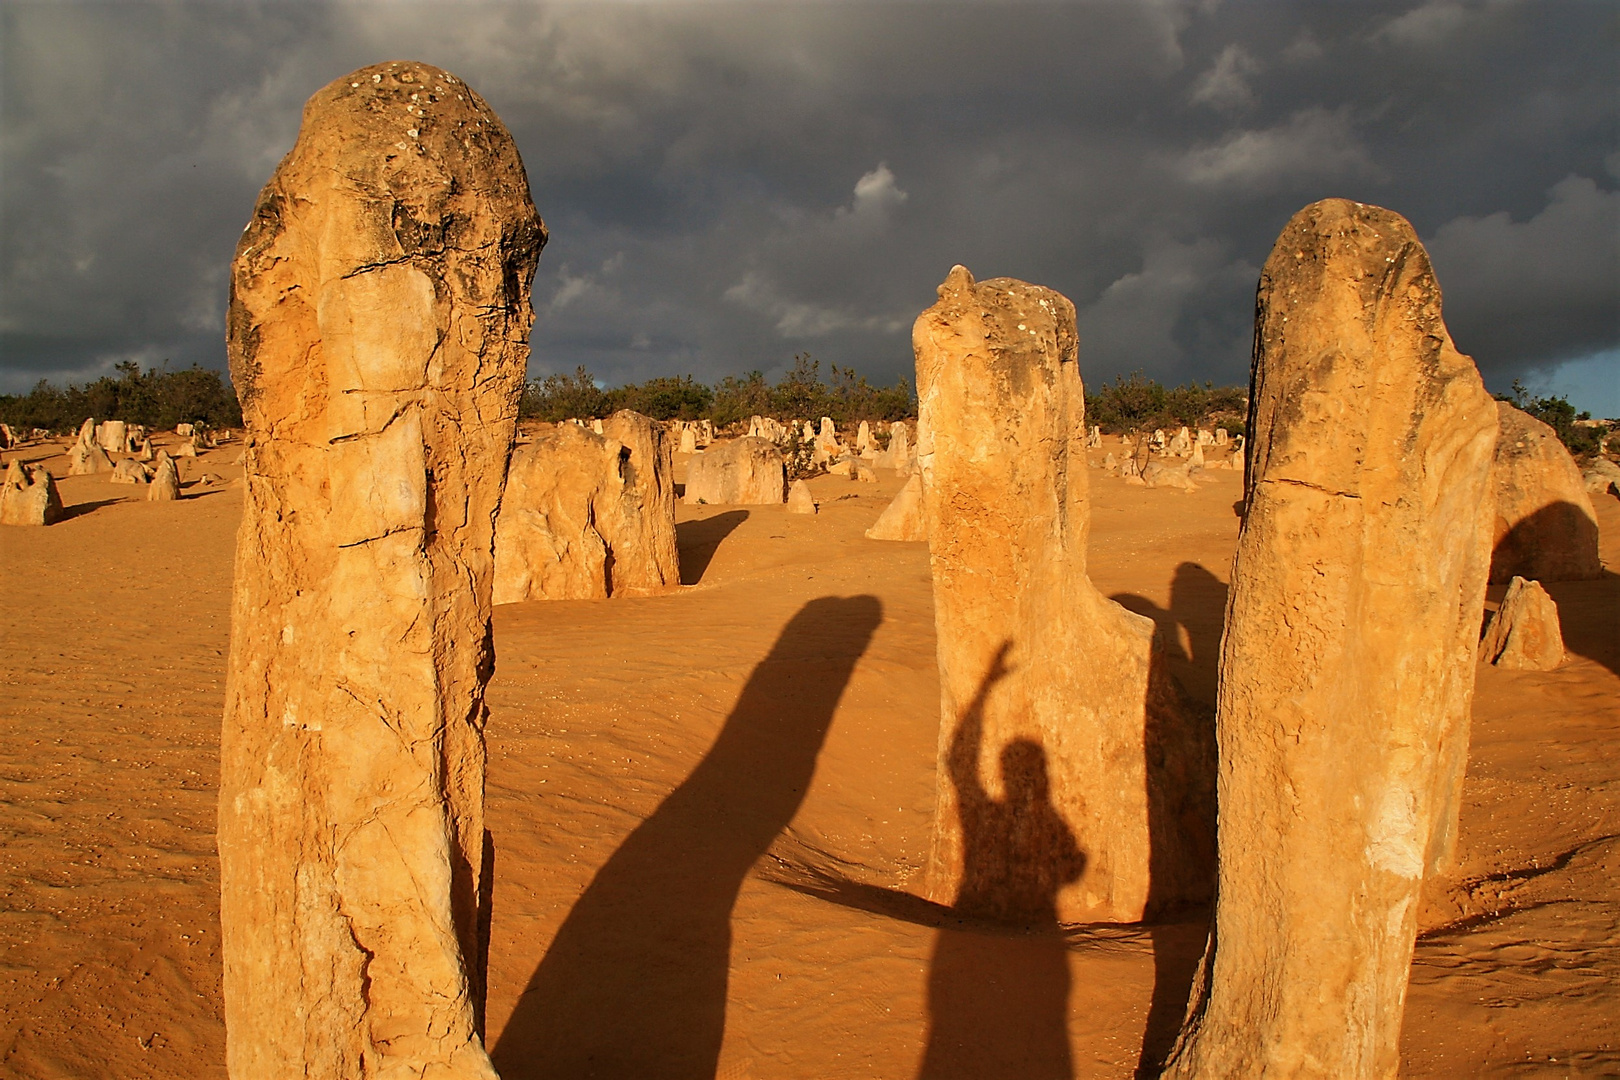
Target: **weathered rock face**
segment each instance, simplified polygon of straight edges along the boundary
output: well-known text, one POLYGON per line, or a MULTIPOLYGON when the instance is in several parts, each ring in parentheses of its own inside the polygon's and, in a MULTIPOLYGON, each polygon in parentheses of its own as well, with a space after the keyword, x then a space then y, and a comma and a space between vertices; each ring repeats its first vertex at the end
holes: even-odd
POLYGON ((612 596, 651 595, 679 585, 680 575, 675 522, 675 497, 673 477, 673 453, 665 427, 652 419, 630 410, 619 410, 603 422, 603 435, 620 444, 619 487, 616 505, 604 505, 597 517, 609 527, 606 534, 613 559, 610 577, 612 596))
POLYGON ((1582 474, 1583 484, 1587 493, 1620 496, 1620 467, 1606 458, 1598 457, 1592 461, 1582 474))
POLYGON ((480 1038, 491 868, 483 820, 485 687, 494 663, 490 625, 493 536, 527 363, 531 281, 545 235, 514 143, 488 104, 455 76, 422 63, 392 62, 365 68, 323 87, 306 105, 298 140, 263 190, 233 261, 227 347, 246 422, 246 500, 239 537, 222 750, 219 828, 227 1061, 232 1077, 494 1077, 480 1038))
POLYGON ((808 485, 804 480, 800 479, 792 482, 789 486, 787 497, 787 512, 798 514, 817 514, 818 507, 808 485))
POLYGON ((1151 460, 1141 469, 1140 474, 1146 486, 1173 488, 1186 491, 1197 491, 1197 484, 1193 481, 1190 463, 1170 465, 1161 460, 1151 460))
POLYGON ((8 467, 4 479, 0 481, 0 525, 50 525, 61 518, 63 507, 54 480, 45 467, 13 461, 8 467))
POLYGON ((897 470, 906 470, 912 467, 913 461, 908 429, 903 421, 895 421, 890 428, 890 441, 883 454, 879 456, 877 464, 897 470))
POLYGON ((568 422, 542 429, 532 442, 514 451, 496 531, 494 603, 508 603, 526 600, 601 599, 618 595, 647 595, 679 584, 678 554, 676 550, 671 450, 663 426, 637 413, 622 411, 603 423, 603 436, 568 422))
POLYGON ((533 599, 603 599, 609 595, 608 547, 598 527, 597 506, 617 497, 620 447, 578 425, 566 422, 541 430, 533 441, 513 451, 496 529, 493 602, 501 604, 533 599))
POLYGON ((1497 402, 1501 429, 1494 465, 1497 508, 1490 579, 1494 583, 1507 583, 1515 576, 1542 581, 1593 579, 1601 575, 1596 517, 1578 467, 1552 428, 1505 402, 1497 402))
POLYGON ((1086 576, 1089 499, 1084 404, 1072 303, 1056 292, 1007 278, 977 283, 964 267, 955 267, 913 329, 920 405, 918 460, 934 587, 942 708, 939 790, 929 871, 930 898, 997 917, 1041 921, 1135 921, 1152 909, 1207 897, 1212 866, 1212 762, 1207 730, 1182 711, 1174 686, 1163 672, 1152 622, 1103 597, 1086 576))
POLYGON ((1565 653, 1557 607, 1540 583, 1514 577, 1499 608, 1490 618, 1479 646, 1478 656, 1480 661, 1504 668, 1524 670, 1551 670, 1562 664, 1565 653))
POLYGON ((1466 752, 1477 639, 1489 558, 1490 466, 1497 430, 1495 408, 1471 360, 1455 351, 1442 319, 1440 292, 1424 250, 1408 222, 1385 209, 1330 199, 1299 211, 1280 235, 1259 280, 1250 424, 1254 444, 1222 647, 1218 708, 1220 850, 1215 925, 1167 1077, 1393 1077, 1421 882, 1451 851, 1466 752))
POLYGON ((114 467, 112 461, 98 443, 96 435, 97 425, 94 418, 87 418, 81 426, 76 443, 68 452, 68 476, 90 475, 102 472, 110 472, 114 467))
POLYGON ((783 457, 773 444, 761 438, 742 437, 713 447, 689 463, 683 500, 687 504, 740 504, 744 505, 779 504, 783 503, 786 484, 783 457))
POLYGON ((95 441, 104 451, 113 452, 124 452, 127 448, 127 422, 119 420, 107 420, 98 425, 95 430, 95 441))
POLYGON ((148 501, 174 501, 179 499, 180 484, 178 470, 175 460, 165 452, 160 451, 151 476, 147 495, 148 501))
POLYGON ((922 476, 918 473, 913 473, 902 488, 873 525, 864 532, 868 539, 898 541, 926 541, 928 537, 922 490, 922 476))

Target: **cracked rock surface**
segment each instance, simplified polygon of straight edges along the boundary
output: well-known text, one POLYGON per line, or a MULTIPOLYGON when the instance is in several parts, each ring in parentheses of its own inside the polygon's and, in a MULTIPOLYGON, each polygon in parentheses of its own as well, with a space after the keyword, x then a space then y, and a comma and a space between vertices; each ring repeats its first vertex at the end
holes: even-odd
POLYGON ((494 1076, 481 1042, 491 865, 483 819, 485 687, 493 667, 490 619, 494 531, 526 365, 532 279, 545 237, 514 142, 488 105, 456 76, 424 64, 395 61, 362 69, 325 86, 307 103, 297 143, 262 190, 233 262, 227 348, 247 427, 245 510, 238 540, 221 766, 219 828, 227 1059, 233 1077, 494 1076))
POLYGON ((918 484, 933 580, 942 717, 938 795, 928 873, 929 898, 977 914, 1035 924, 1138 921, 1148 913, 1207 898, 1213 858, 1209 725, 1176 692, 1151 620, 1102 595, 1086 569, 1091 506, 1074 306, 1058 292, 1005 277, 978 282, 958 265, 938 289, 938 302, 918 316, 913 332, 919 399, 918 484))
POLYGON ((1182 1036, 1166 1076, 1394 1077, 1422 880, 1449 863, 1455 846, 1493 514, 1491 462, 1497 436, 1497 411, 1472 361, 1455 350, 1442 319, 1440 288, 1410 223, 1387 209, 1328 199, 1300 210, 1283 230, 1263 270, 1258 290, 1246 500, 1222 642, 1217 708, 1219 857, 1215 923, 1182 1036))

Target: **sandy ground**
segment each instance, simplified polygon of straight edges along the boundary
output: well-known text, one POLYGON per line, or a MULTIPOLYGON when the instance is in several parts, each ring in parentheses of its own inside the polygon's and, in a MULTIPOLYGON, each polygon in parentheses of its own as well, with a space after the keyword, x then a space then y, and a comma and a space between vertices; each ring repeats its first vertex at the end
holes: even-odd
MULTIPOLYGON (((684 588, 657 599, 517 604, 496 609, 498 666, 491 690, 489 816, 497 853, 487 1030, 502 1076, 1037 1077, 1067 1059, 1074 1076, 1130 1077, 1174 1032, 1203 933, 1201 912, 1167 927, 1077 927, 1056 938, 967 924, 918 898, 932 808, 938 701, 926 545, 869 542, 861 535, 900 484, 885 470, 877 486, 824 477, 812 483, 822 513, 798 518, 779 508, 680 508, 684 588)), ((180 503, 147 503, 142 490, 84 477, 59 481, 72 518, 48 529, 0 528, 0 1076, 215 1078, 224 1074, 213 823, 231 561, 241 488, 188 486, 180 503)), ((1620 1075, 1620 576, 1595 582, 1554 584, 1571 658, 1551 674, 1480 670, 1459 873, 1432 886, 1411 976, 1403 1072, 1430 1077, 1620 1075)), ((1093 472, 1092 574, 1101 589, 1160 622, 1176 673, 1194 696, 1210 701, 1240 481, 1226 472, 1195 494, 1133 488, 1093 472)), ((1620 567, 1620 501, 1600 505, 1607 565, 1620 567)), ((230 444, 183 468, 239 477, 230 444)), ((66 471, 58 447, 20 450, 29 459, 66 471)))

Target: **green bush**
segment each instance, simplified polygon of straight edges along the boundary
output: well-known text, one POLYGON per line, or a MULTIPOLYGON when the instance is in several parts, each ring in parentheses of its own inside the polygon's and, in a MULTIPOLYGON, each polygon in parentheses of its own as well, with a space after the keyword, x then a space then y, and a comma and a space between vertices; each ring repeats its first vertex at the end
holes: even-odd
POLYGON ((1497 395, 1498 400, 1505 401, 1551 427, 1573 456, 1584 458, 1596 454, 1606 429, 1576 425, 1576 421, 1591 418, 1588 412, 1577 413, 1565 396, 1533 397, 1520 381, 1515 378, 1510 394, 1497 395))
POLYGON ((609 410, 630 409, 657 420, 698 420, 710 415, 714 393, 709 387, 694 380, 691 375, 675 377, 658 377, 639 384, 629 384, 608 392, 609 410))
POLYGON ((1248 406, 1248 393, 1245 387, 1188 384, 1170 388, 1135 372, 1103 384, 1095 393, 1086 395, 1087 421, 1114 435, 1182 427, 1224 427, 1233 435, 1244 433, 1248 406))
POLYGON ((597 386, 596 382, 584 366, 579 366, 573 375, 552 374, 541 381, 528 383, 519 403, 519 416, 555 423, 571 418, 589 419, 608 416, 613 411, 608 393, 597 386))
POLYGON ((83 386, 71 384, 62 389, 42 380, 28 394, 0 396, 0 421, 19 429, 43 428, 55 432, 72 432, 87 418, 123 420, 156 429, 171 429, 181 423, 198 423, 217 428, 238 427, 242 424, 241 408, 227 377, 218 371, 195 366, 170 372, 165 364, 143 372, 138 364, 128 361, 115 366, 116 376, 106 376, 83 386))
POLYGON ((659 420, 709 420, 721 428, 746 422, 753 415, 814 421, 825 415, 840 423, 899 420, 915 416, 915 401, 909 385, 903 378, 890 388, 873 387, 852 368, 831 367, 831 385, 821 378, 819 362, 803 353, 797 355, 793 366, 774 387, 768 384, 759 370, 740 377, 727 376, 712 387, 696 381, 692 376, 661 377, 608 390, 598 386, 596 379, 582 366, 572 375, 551 375, 528 384, 520 404, 520 416, 554 422, 572 418, 601 418, 620 408, 632 409, 659 420))

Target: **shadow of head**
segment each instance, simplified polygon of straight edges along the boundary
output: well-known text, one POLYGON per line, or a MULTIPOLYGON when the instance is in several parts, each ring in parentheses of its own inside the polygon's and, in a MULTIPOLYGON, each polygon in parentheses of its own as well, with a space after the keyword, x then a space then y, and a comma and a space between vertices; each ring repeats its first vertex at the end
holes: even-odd
POLYGON ((721 512, 702 519, 678 523, 676 529, 681 585, 691 585, 699 583, 720 544, 750 516, 748 510, 736 509, 721 512))

